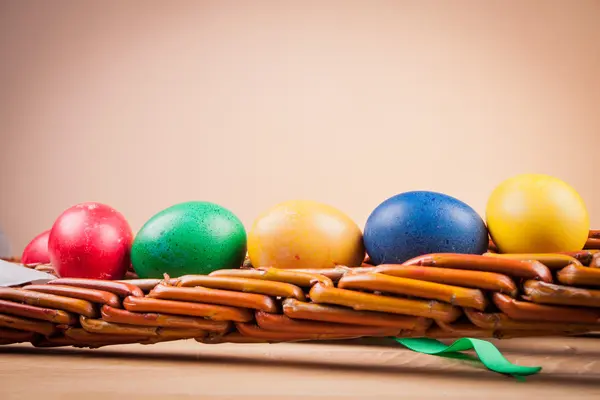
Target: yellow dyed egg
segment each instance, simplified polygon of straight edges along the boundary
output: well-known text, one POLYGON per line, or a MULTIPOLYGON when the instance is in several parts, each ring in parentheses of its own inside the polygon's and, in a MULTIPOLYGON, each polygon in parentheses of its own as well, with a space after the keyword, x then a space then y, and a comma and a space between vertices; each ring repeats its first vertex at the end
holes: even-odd
POLYGON ((541 174, 523 174, 508 179, 500 184, 492 193, 487 203, 486 214, 488 229, 494 242, 502 253, 541 253, 575 251, 581 250, 585 244, 589 233, 590 225, 588 211, 580 195, 569 185, 558 178, 541 174))
POLYGON ((331 268, 337 265, 354 266, 360 266, 364 259, 365 255, 362 232, 355 222, 341 211, 331 206, 313 201, 297 200, 281 203, 266 211, 256 219, 248 234, 248 254, 253 267, 272 267, 286 269, 316 269, 331 268))

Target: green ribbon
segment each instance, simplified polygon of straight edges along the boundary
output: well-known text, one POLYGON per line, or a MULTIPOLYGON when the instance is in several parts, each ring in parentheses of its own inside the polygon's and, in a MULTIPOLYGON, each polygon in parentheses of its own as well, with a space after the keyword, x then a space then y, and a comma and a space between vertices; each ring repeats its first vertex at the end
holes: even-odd
POLYGON ((394 338, 397 342, 411 350, 419 353, 466 360, 478 361, 490 370, 502 374, 510 375, 520 381, 524 381, 524 377, 535 374, 541 371, 542 367, 533 367, 521 366, 510 363, 492 343, 483 340, 471 338, 462 338, 457 340, 448 346, 437 340, 426 338, 394 338), (466 354, 460 352, 474 350, 480 360, 466 354))

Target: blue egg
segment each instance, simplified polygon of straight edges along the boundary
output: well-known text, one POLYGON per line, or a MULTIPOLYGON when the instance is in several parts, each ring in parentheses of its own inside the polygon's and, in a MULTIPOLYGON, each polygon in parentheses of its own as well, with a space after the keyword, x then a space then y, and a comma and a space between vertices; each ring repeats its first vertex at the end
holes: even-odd
POLYGON ((373 264, 377 265, 387 263, 402 263, 410 259, 424 254, 443 253, 482 254, 487 251, 489 242, 487 227, 477 212, 460 200, 444 194, 426 191, 415 191, 400 194, 387 199, 372 212, 366 223, 364 231, 364 244, 373 264))

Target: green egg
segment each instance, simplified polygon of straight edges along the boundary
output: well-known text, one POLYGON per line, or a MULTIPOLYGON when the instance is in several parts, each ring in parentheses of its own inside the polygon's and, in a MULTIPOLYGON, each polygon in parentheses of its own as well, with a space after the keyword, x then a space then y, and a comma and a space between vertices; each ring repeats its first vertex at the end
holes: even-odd
POLYGON ((219 205, 208 202, 193 201, 174 205, 161 211, 146 222, 136 236, 132 245, 131 256, 133 268, 140 278, 162 278, 165 273, 172 278, 190 274, 208 274, 216 270, 223 269, 239 268, 244 260, 247 248, 246 240, 247 236, 244 226, 235 214, 219 205))

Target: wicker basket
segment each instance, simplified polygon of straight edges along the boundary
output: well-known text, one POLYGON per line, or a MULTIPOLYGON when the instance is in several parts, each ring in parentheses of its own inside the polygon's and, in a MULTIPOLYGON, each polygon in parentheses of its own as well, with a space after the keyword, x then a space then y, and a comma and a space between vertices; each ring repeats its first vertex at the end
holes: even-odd
MULTIPOLYGON (((160 279, 136 279, 132 272, 123 281, 111 281, 59 278, 46 284, 0 289, 0 344, 29 342, 38 347, 70 346, 96 348, 109 345, 132 343, 148 344, 192 338, 201 343, 264 343, 346 339, 369 337, 494 338, 568 336, 600 331, 600 231, 592 231, 585 250, 572 253, 528 255, 495 253, 493 244, 485 255, 433 254, 421 256, 400 265, 371 266, 367 263, 358 268, 337 267, 329 270, 285 270, 270 268, 255 268, 247 263, 240 269, 216 271, 208 276, 194 275, 160 279)), ((31 268, 53 272, 52 266, 38 265, 31 268)))

